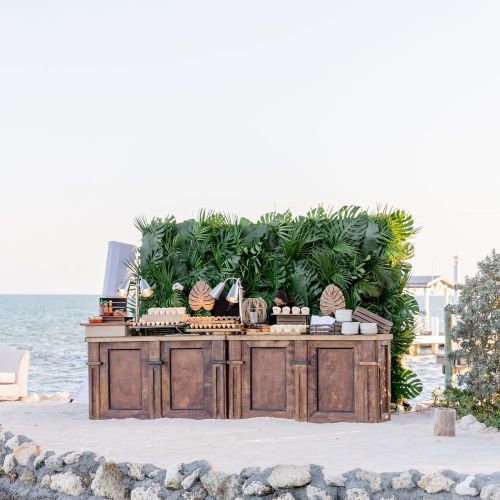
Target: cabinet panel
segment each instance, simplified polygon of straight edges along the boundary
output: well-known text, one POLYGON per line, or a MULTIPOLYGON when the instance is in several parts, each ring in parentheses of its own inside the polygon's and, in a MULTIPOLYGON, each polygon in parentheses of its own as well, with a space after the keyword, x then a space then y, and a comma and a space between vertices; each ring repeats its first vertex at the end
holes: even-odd
POLYGON ((104 418, 150 418, 151 386, 151 370, 148 364, 149 344, 142 342, 133 342, 117 343, 102 343, 99 348, 100 368, 99 378, 100 408, 100 416, 104 418))
POLYGON ((287 388, 288 384, 287 373, 287 347, 250 347, 250 368, 251 372, 250 395, 250 410, 278 411, 287 411, 287 388))
POLYGON ((243 363, 241 367, 241 417, 245 418, 261 416, 266 416, 286 418, 294 418, 295 410, 295 382, 293 360, 294 362, 294 341, 241 341, 241 354, 243 363))
POLYGON ((308 346, 309 361, 308 372, 308 420, 314 422, 357 421, 361 420, 362 412, 362 407, 359 396, 359 388, 361 384, 360 373, 358 367, 359 352, 358 342, 338 341, 334 343, 326 341, 309 341, 308 346))
POLYGON ((317 351, 317 379, 318 411, 323 412, 355 412, 355 400, 354 377, 355 373, 354 358, 354 348, 319 348, 317 351))
POLYGON ((161 342, 162 382, 162 394, 161 415, 165 417, 204 418, 225 418, 226 414, 225 365, 225 344, 223 340, 205 341, 161 342))

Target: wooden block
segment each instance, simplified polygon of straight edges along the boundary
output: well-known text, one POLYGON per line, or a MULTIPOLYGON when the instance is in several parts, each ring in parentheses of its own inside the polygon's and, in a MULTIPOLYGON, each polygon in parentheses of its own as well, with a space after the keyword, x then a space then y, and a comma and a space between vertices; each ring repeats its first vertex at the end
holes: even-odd
POLYGON ((445 436, 454 437, 455 435, 456 410, 447 408, 435 408, 433 427, 435 437, 436 436, 445 436))

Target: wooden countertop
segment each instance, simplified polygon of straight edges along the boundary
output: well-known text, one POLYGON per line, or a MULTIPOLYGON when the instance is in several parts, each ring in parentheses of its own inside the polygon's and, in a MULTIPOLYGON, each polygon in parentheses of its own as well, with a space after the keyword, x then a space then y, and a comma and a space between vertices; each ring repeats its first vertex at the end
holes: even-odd
POLYGON ((88 337, 84 340, 89 343, 112 342, 123 342, 174 341, 213 340, 243 341, 246 340, 287 340, 332 341, 364 341, 387 340, 392 340, 393 334, 361 335, 311 335, 307 334, 297 335, 272 334, 234 335, 219 334, 213 335, 179 334, 180 335, 148 336, 105 337, 88 337))

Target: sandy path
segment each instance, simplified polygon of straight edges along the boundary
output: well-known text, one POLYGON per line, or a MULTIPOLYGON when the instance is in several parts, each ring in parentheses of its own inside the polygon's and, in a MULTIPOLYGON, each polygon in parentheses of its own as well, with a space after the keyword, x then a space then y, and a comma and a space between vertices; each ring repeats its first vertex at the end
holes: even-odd
POLYGON ((23 402, 19 403, 0 403, 0 421, 6 430, 24 434, 38 442, 42 447, 59 453, 72 450, 91 450, 117 461, 148 462, 163 467, 176 463, 205 459, 218 469, 234 472, 251 465, 270 466, 282 463, 330 465, 342 471, 359 467, 380 472, 414 468, 424 472, 445 469, 473 473, 490 473, 500 470, 500 433, 492 434, 459 433, 455 438, 439 438, 432 435, 432 411, 394 416, 392 421, 380 424, 314 424, 282 419, 263 418, 243 420, 203 420, 167 419, 141 421, 132 419, 92 421, 87 418, 87 406, 79 403, 23 402))

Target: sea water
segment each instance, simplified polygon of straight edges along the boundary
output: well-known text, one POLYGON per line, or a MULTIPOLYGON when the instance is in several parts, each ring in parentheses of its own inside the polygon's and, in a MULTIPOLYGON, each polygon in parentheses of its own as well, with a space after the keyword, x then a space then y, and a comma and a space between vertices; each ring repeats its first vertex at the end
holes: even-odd
MULTIPOLYGON (((0 295, 0 350, 25 349, 31 352, 29 391, 37 393, 72 392, 79 386, 86 372, 87 349, 84 340, 84 330, 80 323, 86 321, 89 316, 98 314, 98 296, 88 295, 0 295)), ((424 391, 415 401, 429 400, 433 389, 437 386, 443 386, 444 380, 441 366, 435 363, 435 355, 407 356, 406 365, 418 374, 424 384, 424 391)))
POLYGON ((0 350, 24 349, 31 351, 31 359, 29 377, 29 391, 39 393, 53 393, 58 391, 73 392, 80 384, 86 372, 86 345, 84 341, 84 329, 79 324, 86 321, 90 315, 98 315, 98 296, 82 295, 0 295, 0 350))

